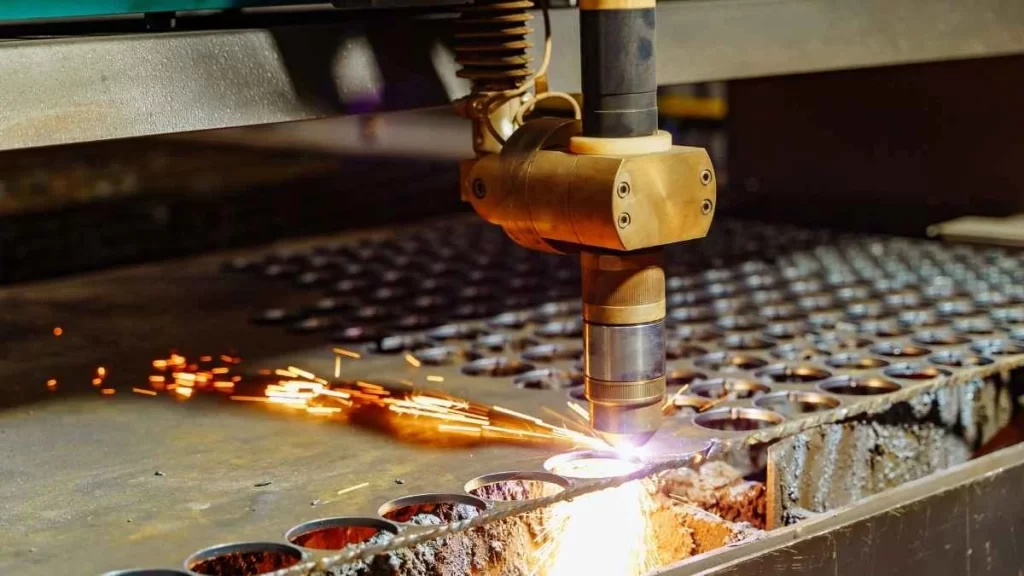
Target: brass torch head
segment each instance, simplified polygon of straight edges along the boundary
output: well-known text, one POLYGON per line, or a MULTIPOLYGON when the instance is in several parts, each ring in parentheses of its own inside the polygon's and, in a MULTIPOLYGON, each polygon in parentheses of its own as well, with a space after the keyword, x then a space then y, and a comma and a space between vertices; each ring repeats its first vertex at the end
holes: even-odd
POLYGON ((661 421, 661 407, 665 391, 665 286, 661 248, 641 251, 616 253, 584 251, 581 255, 584 332, 584 380, 590 407, 591 425, 609 444, 637 446, 645 443, 656 433, 661 421))

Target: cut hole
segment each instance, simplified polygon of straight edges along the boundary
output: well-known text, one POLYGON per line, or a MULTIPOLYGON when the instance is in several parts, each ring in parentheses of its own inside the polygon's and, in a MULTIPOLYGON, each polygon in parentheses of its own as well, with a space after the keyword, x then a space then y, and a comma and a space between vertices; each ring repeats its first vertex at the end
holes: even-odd
POLYGON ((951 350, 932 355, 928 360, 934 364, 950 367, 965 367, 987 365, 995 362, 987 357, 980 355, 951 350))
POLYGON ((549 362, 559 360, 567 360, 578 359, 582 354, 582 347, 553 343, 549 344, 541 344, 527 348, 520 354, 524 359, 530 361, 549 362))
POLYGON ((670 334, 682 340, 687 341, 705 342, 717 339, 722 337, 722 333, 706 326, 677 326, 671 330, 670 334))
POLYGON ((710 399, 719 399, 729 396, 735 399, 742 399, 751 398, 772 391, 769 386, 759 383, 734 379, 717 378, 696 383, 690 387, 690 392, 694 395, 710 399))
POLYGON ((990 356, 993 355, 1011 355, 1024 354, 1024 344, 1019 344, 1007 339, 983 339, 975 342, 972 349, 981 354, 990 356))
POLYGON ((681 324, 706 322, 713 318, 714 314, 711 308, 704 306, 683 306, 671 310, 668 314, 666 320, 670 323, 681 324))
POLYGON ((892 366, 884 370, 884 374, 889 377, 894 378, 917 380, 929 380, 940 376, 949 375, 949 371, 920 363, 904 363, 892 366))
POLYGON ((916 333, 912 339, 916 342, 923 345, 942 346, 960 345, 970 343, 971 339, 963 335, 948 331, 926 331, 916 333))
POLYGON ((797 361, 802 360, 811 360, 816 358, 829 356, 831 354, 827 349, 809 344, 795 342, 778 346, 771 350, 771 354, 777 358, 785 360, 797 361))
POLYGON ((875 300, 866 300, 848 303, 846 307, 846 317, 852 320, 873 319, 885 316, 888 312, 882 302, 875 300))
POLYGON ((797 416, 803 414, 830 410, 837 407, 840 403, 838 399, 820 393, 800 391, 785 391, 765 395, 758 398, 754 401, 756 406, 773 411, 787 417, 797 416))
POLYGON ((767 379, 776 383, 811 383, 826 379, 832 375, 829 372, 823 369, 807 365, 802 365, 793 367, 779 364, 759 371, 754 375, 762 379, 767 379))
POLYGON ((706 412, 696 415, 693 420, 696 425, 706 429, 731 432, 752 431, 769 428, 785 421, 783 416, 767 410, 746 408, 726 408, 706 412))
POLYGON ((746 351, 753 350, 761 350, 771 348, 775 343, 764 339, 752 334, 732 334, 723 339, 722 343, 724 347, 734 350, 746 351))
POLYGON ((531 364, 507 358, 501 357, 491 357, 489 358, 482 358, 473 361, 462 367, 462 372, 468 375, 475 376, 481 376, 502 377, 520 375, 535 369, 531 364))
POLYGON ((562 492, 571 485, 566 479, 554 474, 536 471, 518 471, 497 473, 480 476, 468 482, 465 486, 465 491, 471 495, 489 501, 527 501, 554 495, 562 492))
POLYGON ((827 331, 829 332, 819 332, 810 334, 810 338, 817 344, 834 352, 846 350, 855 350, 871 345, 873 341, 863 337, 845 332, 827 331))
POLYGON ((516 377, 512 382, 517 388, 532 390, 545 390, 567 388, 572 387, 572 382, 567 373, 550 369, 535 369, 516 377))
POLYGON ((682 416, 705 410, 712 402, 711 400, 697 396, 682 394, 684 395, 677 394, 675 395, 670 395, 671 409, 666 409, 666 413, 678 416, 682 416))
POLYGON ((871 287, 864 285, 846 285, 835 290, 835 294, 836 298, 844 302, 852 302, 862 300, 867 300, 871 295, 871 287))
POLYGON ((756 316, 750 315, 732 315, 719 318, 716 324, 721 329, 732 331, 742 331, 759 329, 764 327, 764 323, 756 316))
POLYGON ((967 318, 954 321, 952 326, 953 330, 964 333, 975 335, 986 335, 993 334, 996 329, 995 324, 989 318, 967 318))
POLYGON ((666 346, 666 359, 673 360, 691 358, 701 356, 707 353, 707 349, 680 341, 670 341, 666 346))
POLYGON ((532 315, 530 312, 506 312, 489 319, 488 324, 494 327, 516 329, 520 328, 527 324, 530 320, 532 315))
POLYGON ((859 323, 857 329, 861 333, 879 337, 892 338, 903 336, 912 333, 909 329, 895 321, 889 320, 864 320, 859 323))
POLYGON ((787 340, 795 338, 805 333, 805 328, 801 322, 776 322, 768 325, 763 332, 765 336, 777 340, 787 340))
POLYGON ((486 504, 481 500, 472 496, 460 494, 422 494, 399 498, 386 503, 379 508, 378 512, 384 519, 403 524, 426 525, 437 525, 446 524, 475 517, 486 510, 486 504))
POLYGON ((965 298, 955 298, 957 299, 941 300, 935 304, 935 309, 940 316, 969 316, 978 312, 972 301, 965 298))
POLYGON ((348 546, 372 541, 376 544, 381 544, 389 540, 398 533, 397 527, 389 522, 373 518, 336 517, 310 521, 296 526, 286 533, 285 538, 292 544, 306 548, 321 550, 340 550, 348 546))
POLYGON ((542 337, 562 337, 577 338, 582 336, 582 321, 578 320, 570 320, 566 321, 551 321, 537 327, 535 334, 542 337))
POLYGON ((625 458, 614 452, 596 451, 580 451, 557 455, 544 462, 544 468, 549 472, 573 479, 589 479, 622 476, 639 470, 642 465, 639 461, 625 458))
POLYGON ((536 320, 548 320, 557 316, 560 316, 579 313, 581 309, 581 304, 577 302, 550 302, 538 306, 533 312, 533 318, 536 320))
POLYGON ((433 366, 439 366, 449 364, 455 361, 458 356, 458 349, 450 346, 436 346, 414 351, 413 356, 422 363, 433 366))
POLYGON ((668 388, 685 386, 697 380, 702 380, 706 378, 706 375, 700 372, 685 370, 677 370, 669 373, 666 377, 666 385, 668 388))
POLYGON ((194 554, 186 560, 186 566, 191 572, 211 576, 255 576, 269 573, 296 565, 306 557, 300 549, 290 545, 270 542, 246 542, 248 543, 228 544, 208 548, 194 554))
POLYGON ((736 314, 750 307, 750 301, 748 297, 744 296, 734 296, 726 298, 720 298, 715 300, 710 304, 715 313, 720 316, 732 314, 736 314))
POLYGON ((809 312, 826 310, 832 308, 835 304, 835 299, 830 293, 820 293, 808 294, 800 296, 797 301, 798 306, 804 310, 809 312))
POLYGON ((446 324, 432 329, 427 332, 428 337, 439 340, 466 340, 473 339, 479 336, 487 333, 487 331, 475 325, 466 323, 456 323, 454 324, 446 324))
POLYGON ((805 314, 796 306, 788 304, 776 304, 778 305, 765 306, 759 309, 757 314, 766 319, 772 321, 781 321, 792 320, 800 318, 805 314))
POLYGON ((754 356, 729 352, 712 352, 699 358, 694 361, 695 365, 714 371, 753 370, 769 364, 764 360, 754 356))
POLYGON ((921 346, 911 345, 904 345, 893 342, 880 342, 871 347, 870 350, 873 354, 884 356, 897 358, 904 357, 915 357, 924 356, 930 354, 931 350, 921 346))
POLYGON ((886 394, 900 390, 900 384, 884 379, 875 377, 863 378, 845 375, 829 379, 819 384, 818 388, 823 391, 835 394, 853 396, 861 396, 886 394))
POLYGON ((932 327, 944 324, 945 322, 933 309, 926 307, 921 308, 901 310, 897 316, 899 322, 905 326, 916 327, 932 327))
POLYGON ((863 370, 883 368, 890 364, 888 361, 858 353, 840 353, 829 358, 826 362, 828 365, 836 368, 850 370, 863 370))
POLYGON ((808 312, 807 324, 816 330, 834 328, 844 317, 843 311, 838 309, 828 309, 808 312))
POLYGON ((484 334, 477 337, 473 344, 474 349, 496 352, 501 352, 507 349, 517 351, 522 350, 530 346, 538 344, 538 341, 528 338, 516 338, 506 334, 484 334))

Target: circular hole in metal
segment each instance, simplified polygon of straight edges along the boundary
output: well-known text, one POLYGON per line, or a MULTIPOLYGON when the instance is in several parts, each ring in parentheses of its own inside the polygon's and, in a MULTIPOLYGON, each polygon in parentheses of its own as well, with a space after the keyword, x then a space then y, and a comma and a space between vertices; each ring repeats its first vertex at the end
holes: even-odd
POLYGON ((935 303, 935 309, 940 316, 966 316, 978 313, 972 301, 966 298, 954 298, 956 299, 941 300, 935 303))
POLYGON ((916 380, 928 380, 950 374, 948 371, 925 364, 921 363, 900 363, 887 368, 882 372, 887 376, 893 378, 916 380))
POLYGON ((538 471, 516 471, 488 474, 475 478, 466 483, 464 489, 469 494, 487 501, 527 501, 554 495, 563 492, 571 483, 567 480, 557 475, 538 471))
POLYGON ((548 362, 560 360, 571 360, 580 358, 583 349, 577 346, 555 343, 548 343, 531 346, 523 350, 521 354, 523 360, 539 362, 548 362))
POLYGON ((907 326, 924 328, 938 326, 946 322, 931 308, 923 307, 914 309, 907 309, 899 311, 897 315, 898 321, 902 324, 907 326))
POLYGON ((788 289, 793 295, 800 296, 818 293, 823 293, 824 284, 820 280, 808 278, 794 281, 788 284, 788 289))
POLYGON ((830 410, 837 407, 840 403, 838 399, 820 393, 803 391, 783 391, 760 396, 753 402, 757 407, 767 409, 783 415, 787 418, 804 414, 830 410))
POLYGON ((374 326, 362 325, 354 325, 345 327, 335 331, 331 334, 330 339, 335 342, 355 344, 372 342, 386 336, 386 332, 374 326))
POLYGON ((582 386, 575 386, 570 389, 568 396, 573 399, 584 402, 588 401, 585 394, 585 388, 582 386))
POLYGON ((866 300, 848 303, 845 309, 847 318, 853 320, 858 320, 883 317, 888 313, 882 302, 875 300, 866 300))
POLYGON ((534 334, 543 337, 566 337, 577 338, 582 336, 582 322, 578 320, 570 320, 566 321, 549 321, 537 327, 534 334))
POLYGON ((796 306, 789 304, 776 304, 762 307, 758 310, 758 314, 762 317, 770 321, 782 321, 798 319, 804 316, 804 313, 796 306))
POLYGON ((801 322, 778 322, 767 325, 763 332, 765 336, 777 340, 786 340, 795 338, 803 334, 806 330, 801 322))
POLYGON ((480 327, 473 324, 465 323, 452 323, 439 326, 428 331, 426 336, 438 340, 470 340, 487 333, 487 331, 480 327))
POLYGON ((868 299, 871 295, 871 290, 870 286, 862 285, 851 285, 843 286, 835 290, 835 297, 841 301, 846 302, 851 302, 868 299))
POLYGON ((924 345, 937 346, 942 346, 963 345, 971 342, 971 339, 963 335, 948 331, 937 331, 934 330, 915 333, 912 338, 914 342, 924 345))
POLYGON ((766 379, 776 383, 792 383, 805 384, 817 382, 830 377, 831 373, 823 369, 814 366, 806 365, 791 366, 782 364, 777 364, 759 371, 754 375, 761 379, 766 379))
POLYGON ((841 353, 832 356, 825 361, 828 365, 836 368, 850 370, 864 370, 882 368, 887 366, 891 363, 882 359, 869 356, 859 353, 841 353))
POLYGON ((922 346, 910 344, 906 345, 895 342, 881 342, 871 346, 870 351, 874 354, 895 358, 906 357, 915 357, 924 356, 930 354, 931 350, 922 346))
POLYGON ((189 576, 191 575, 187 572, 171 569, 130 569, 126 570, 119 570, 105 573, 101 576, 189 576))
POLYGON ((844 375, 832 378, 818 384, 819 389, 826 392, 840 395, 855 396, 880 395, 897 391, 902 387, 898 384, 882 378, 874 377, 860 377, 844 375))
POLYGON ((707 350, 701 347, 684 342, 680 340, 672 340, 667 343, 666 348, 666 358, 670 360, 693 358, 706 354, 707 350))
POLYGON ((774 343, 752 334, 732 334, 725 337, 721 343, 726 348, 733 350, 747 351, 752 350, 764 350, 772 347, 774 343))
POLYGON ((975 335, 987 335, 995 333, 996 327, 991 319, 983 317, 978 317, 974 318, 964 318, 955 320, 952 325, 953 330, 964 333, 975 335))
POLYGON ((299 334, 307 334, 326 331, 336 328, 337 322, 335 319, 327 316, 313 316, 296 321, 287 327, 288 331, 299 334))
POLYGON ((732 331, 739 331, 754 330, 763 328, 764 324, 757 316, 749 315, 732 315, 719 318, 715 325, 722 329, 732 331))
POLYGON ((503 377, 521 375, 534 370, 534 365, 503 357, 489 357, 475 360, 463 366, 461 369, 464 374, 475 376, 480 376, 503 377))
POLYGON ((730 432, 741 432, 753 431, 772 427, 784 422, 784 417, 774 412, 761 409, 743 408, 725 408, 723 409, 713 410, 696 415, 692 421, 697 425, 706 429, 730 432))
POLYGON ((268 308, 257 312, 250 317, 251 322, 257 324, 265 324, 269 325, 290 323, 301 319, 304 315, 303 311, 296 310, 292 310, 276 308, 268 308))
POLYGON ((294 527, 285 534, 286 540, 295 545, 309 549, 326 550, 340 550, 350 545, 360 544, 372 541, 376 544, 381 544, 389 540, 398 533, 397 527, 389 522, 375 518, 335 517, 309 521, 294 527))
POLYGON ((739 285, 732 282, 718 282, 705 285, 705 292, 713 298, 721 298, 731 296, 739 291, 739 285))
POLYGON ((697 396, 686 394, 676 394, 668 396, 670 403, 663 412, 668 415, 683 416, 703 411, 712 403, 712 400, 697 396))
POLYGON ((488 320, 488 324, 493 327, 502 328, 517 329, 522 327, 530 321, 532 314, 529 312, 522 311, 518 312, 508 312, 500 314, 488 320))
POLYGON ((764 384, 742 380, 727 378, 716 378, 695 383, 690 387, 689 392, 695 395, 711 399, 720 399, 728 396, 734 399, 746 399, 770 392, 771 388, 764 384))
POLYGON ((615 477, 632 473, 640 469, 642 465, 639 461, 626 458, 614 452, 608 451, 578 451, 554 456, 545 461, 543 467, 549 472, 571 479, 589 479, 615 477))
POLYGON ((932 363, 943 366, 952 367, 964 367, 988 365, 994 362, 992 359, 981 355, 966 353, 955 350, 950 350, 936 353, 927 359, 932 363))
POLYGON ((423 364, 434 366, 438 366, 452 363, 458 356, 458 349, 450 346, 434 346, 414 351, 413 356, 423 364))
POLYGON ((385 519, 402 524, 425 525, 437 525, 446 524, 475 517, 486 510, 487 506, 485 502, 473 496, 461 494, 430 493, 403 497, 387 502, 378 509, 378 514, 385 519))
POLYGON ((666 376, 666 388, 678 388, 693 383, 694 381, 706 379, 706 375, 700 372, 689 370, 677 370, 669 372, 666 376))
POLYGON ((868 346, 874 342, 869 339, 853 334, 846 332, 842 332, 829 331, 809 334, 810 339, 820 346, 825 347, 829 350, 835 352, 846 350, 854 350, 868 346))
POLYGON ((184 565, 189 571, 199 574, 213 576, 255 576, 269 573, 296 565, 307 556, 299 549, 291 545, 271 542, 246 542, 242 543, 219 545, 199 551, 188 558, 184 565))
POLYGON ((830 355, 829 351, 821 347, 803 343, 794 342, 778 346, 772 349, 771 353, 774 357, 785 360, 797 361, 802 360, 811 360, 816 358, 830 355))
POLYGON ((537 307, 533 312, 533 319, 542 321, 551 319, 557 316, 561 316, 580 313, 581 305, 579 302, 548 302, 537 307))
POLYGON ((750 301, 748 297, 744 296, 732 296, 732 297, 716 299, 710 304, 716 315, 722 316, 733 314, 738 314, 750 307, 750 301))
POLYGON ((1024 354, 1024 344, 1019 344, 1007 339, 985 339, 976 341, 972 346, 973 350, 981 354, 989 356, 996 355, 998 356, 1024 354))
POLYGON ((697 358, 694 362, 697 366, 714 371, 747 370, 751 370, 759 368, 768 364, 767 361, 755 356, 737 353, 718 351, 720 352, 713 352, 697 358))
POLYGON ((799 307, 808 312, 826 310, 832 308, 835 304, 835 298, 830 294, 825 292, 802 295, 796 300, 799 307))
POLYGON ((677 326, 671 330, 669 334, 683 340, 688 341, 705 342, 717 339, 722 337, 722 333, 706 326, 677 326))
POLYGON ((507 350, 519 351, 539 343, 535 340, 527 338, 516 338, 506 334, 498 333, 496 334, 484 334, 477 337, 473 344, 474 349, 496 352, 501 352, 507 350))
POLYGON ((835 328, 838 323, 844 319, 844 314, 842 310, 836 309, 820 310, 810 311, 807 316, 807 325, 816 330, 835 328))
POLYGON ((1013 324, 1024 323, 1024 306, 1008 306, 994 309, 990 311, 991 320, 1004 324, 1013 324))
POLYGON ((705 322, 714 317, 714 312, 710 307, 704 306, 683 306, 672 309, 667 316, 667 322, 680 324, 705 322))
POLYGON ((910 329, 895 321, 889 320, 863 320, 857 324, 857 330, 861 333, 879 337, 893 338, 907 335, 911 333, 910 329))
POLYGON ((518 388, 530 390, 546 390, 572 387, 572 382, 567 373, 561 371, 546 369, 536 369, 522 374, 513 380, 513 384, 518 388))

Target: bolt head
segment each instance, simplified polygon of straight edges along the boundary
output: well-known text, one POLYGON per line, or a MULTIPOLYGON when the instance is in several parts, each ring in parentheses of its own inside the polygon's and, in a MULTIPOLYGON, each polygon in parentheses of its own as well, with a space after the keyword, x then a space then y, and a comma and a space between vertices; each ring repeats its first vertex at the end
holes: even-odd
POLYGON ((618 184, 617 190, 617 194, 619 198, 624 198, 629 195, 631 190, 630 186, 628 182, 624 181, 618 184))
POLYGON ((700 181, 702 185, 706 186, 710 184, 712 180, 713 176, 710 170, 705 169, 700 172, 700 181))
POLYGON ((713 208, 713 202, 709 199, 704 199, 701 204, 701 210, 702 214, 706 215, 710 213, 713 208))
POLYGON ((472 192, 474 196, 478 199, 483 199, 486 195, 486 186, 483 180, 479 178, 473 180, 472 187, 472 192))
POLYGON ((624 229, 628 227, 631 223, 631 216, 626 212, 621 212, 618 217, 618 225, 620 229, 624 229))

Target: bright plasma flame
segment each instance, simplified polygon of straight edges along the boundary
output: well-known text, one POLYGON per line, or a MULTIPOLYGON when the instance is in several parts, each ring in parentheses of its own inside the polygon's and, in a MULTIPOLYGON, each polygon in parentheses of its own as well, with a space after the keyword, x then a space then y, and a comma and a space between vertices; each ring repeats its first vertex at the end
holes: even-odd
MULTIPOLYGON (((657 567, 657 561, 649 531, 649 510, 653 505, 652 497, 639 480, 601 491, 584 495, 553 506, 539 555, 541 559, 536 573, 546 576, 567 576, 581 574, 613 574, 627 576, 639 576, 657 567)), ((568 461, 552 468, 552 472, 575 478, 602 478, 627 474, 639 469, 638 463, 602 456, 568 461)))

